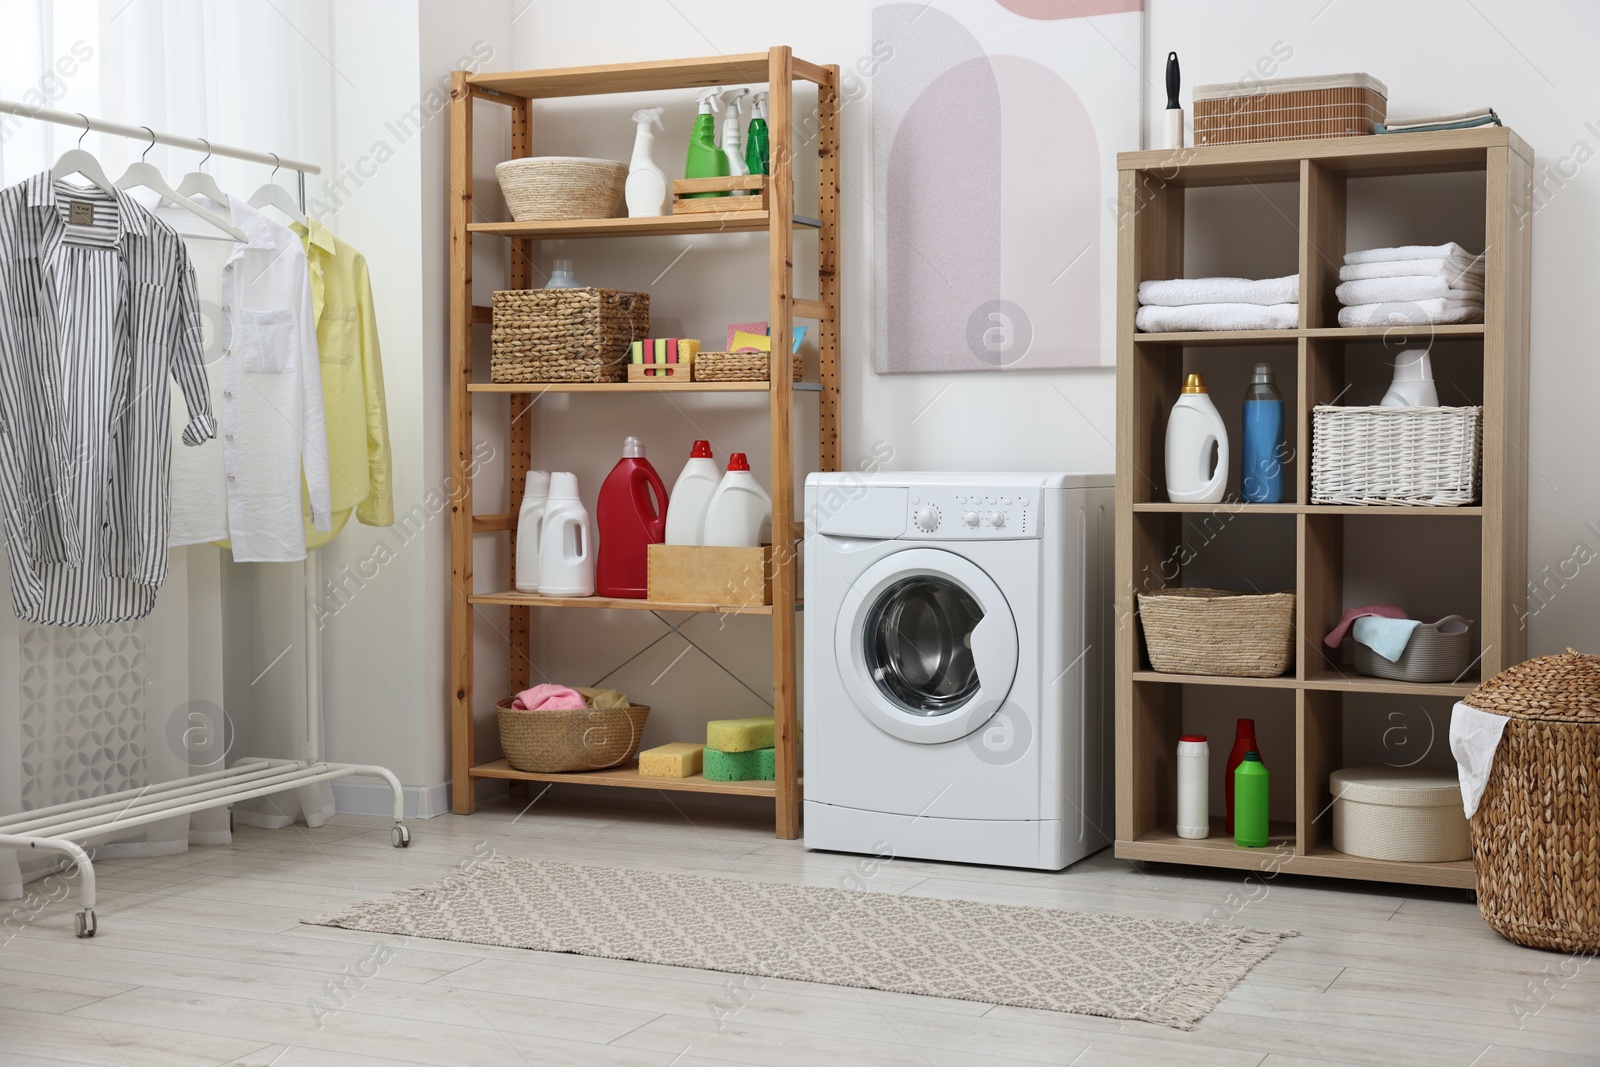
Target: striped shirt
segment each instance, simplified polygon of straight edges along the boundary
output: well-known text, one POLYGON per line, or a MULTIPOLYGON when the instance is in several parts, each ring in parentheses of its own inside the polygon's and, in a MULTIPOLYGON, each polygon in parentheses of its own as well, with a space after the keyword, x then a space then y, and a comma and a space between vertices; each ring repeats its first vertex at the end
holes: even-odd
POLYGON ((167 572, 168 491, 171 456, 169 375, 178 382, 191 417, 182 439, 191 446, 216 436, 199 341, 199 313, 192 270, 180 237, 121 192, 79 188, 42 173, 0 192, 0 506, 6 533, 17 617, 36 623, 81 626, 136 619, 148 614, 167 572))

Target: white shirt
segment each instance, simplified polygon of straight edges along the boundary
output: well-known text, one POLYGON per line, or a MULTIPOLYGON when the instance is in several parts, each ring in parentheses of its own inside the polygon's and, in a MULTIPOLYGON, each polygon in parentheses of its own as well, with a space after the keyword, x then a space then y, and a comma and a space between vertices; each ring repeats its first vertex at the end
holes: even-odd
MULTIPOLYGON (((279 562, 305 559, 306 541, 301 515, 301 477, 303 472, 317 530, 331 527, 331 493, 320 369, 308 265, 299 237, 234 196, 226 206, 216 204, 247 237, 247 243, 218 242, 198 237, 206 225, 184 209, 166 205, 157 215, 184 233, 195 266, 202 314, 206 327, 205 359, 212 403, 221 424, 214 447, 176 452, 171 473, 171 546, 229 540, 236 562, 279 562)), ((183 428, 174 416, 174 435, 183 428)))

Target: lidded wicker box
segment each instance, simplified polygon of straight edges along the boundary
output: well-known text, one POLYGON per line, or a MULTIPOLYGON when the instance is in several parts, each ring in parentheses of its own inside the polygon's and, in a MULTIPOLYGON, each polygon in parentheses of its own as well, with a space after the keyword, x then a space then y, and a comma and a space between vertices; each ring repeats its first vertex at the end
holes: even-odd
POLYGON ((632 342, 648 337, 650 329, 650 294, 594 288, 495 291, 492 298, 491 379, 494 383, 549 382, 584 383, 623 382, 626 378, 632 342))
POLYGON ((1467 706, 1508 718, 1478 808, 1470 821, 1480 913, 1490 927, 1517 944, 1568 951, 1600 952, 1600 658, 1568 649, 1565 654, 1539 657, 1509 668, 1484 683, 1462 700, 1467 706))
POLYGON ((1340 852, 1365 858, 1417 862, 1461 861, 1470 857, 1471 847, 1458 776, 1450 771, 1438 772, 1382 766, 1341 769, 1330 774, 1329 788, 1333 799, 1333 847, 1340 852))
POLYGON ((1375 123, 1385 122, 1387 88, 1381 81, 1363 72, 1201 85, 1193 89, 1193 140, 1196 146, 1371 135, 1375 123))

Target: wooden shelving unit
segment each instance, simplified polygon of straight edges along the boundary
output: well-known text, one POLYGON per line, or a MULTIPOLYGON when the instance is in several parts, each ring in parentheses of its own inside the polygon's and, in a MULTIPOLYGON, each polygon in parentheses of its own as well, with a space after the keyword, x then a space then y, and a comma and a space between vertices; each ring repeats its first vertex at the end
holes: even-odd
POLYGON ((797 396, 818 396, 821 470, 839 470, 839 396, 838 68, 797 60, 785 46, 763 53, 698 59, 505 73, 452 73, 450 171, 451 199, 450 336, 452 471, 463 487, 451 509, 451 708, 453 811, 467 815, 475 809, 475 780, 553 781, 773 798, 777 837, 799 837, 801 791, 796 696, 797 535, 774 550, 773 605, 741 608, 705 604, 592 598, 550 598, 515 592, 475 591, 472 540, 480 534, 506 535, 512 542, 508 558, 515 560, 515 523, 531 458, 532 401, 541 393, 764 393, 770 412, 772 521, 774 530, 794 530, 795 489, 793 407, 797 396), (530 661, 530 611, 534 608, 718 613, 770 617, 774 652, 776 782, 641 779, 635 765, 592 772, 540 774, 517 771, 501 760, 479 762, 474 751, 473 610, 490 604, 510 607, 510 691, 527 687, 530 661), (796 317, 818 321, 819 381, 792 383, 786 346, 775 344, 771 382, 564 384, 495 384, 472 381, 472 327, 491 324, 490 308, 473 304, 471 267, 473 239, 481 234, 505 241, 510 257, 508 289, 531 285, 532 242, 543 239, 626 238, 767 231, 771 336, 789 338, 796 317), (755 83, 768 85, 771 173, 770 210, 552 222, 486 221, 473 208, 472 169, 474 106, 478 101, 503 106, 510 117, 512 157, 531 155, 532 100, 755 83), (508 514, 474 515, 471 489, 473 396, 508 393, 515 413, 509 429, 510 507, 508 514), (818 218, 795 214, 793 168, 797 154, 793 84, 798 79, 817 85, 815 148, 818 164, 818 218), (815 232, 818 243, 818 297, 794 296, 793 242, 796 230, 815 232))
MULTIPOLYGON (((1119 156, 1119 316, 1117 342, 1117 604, 1116 693, 1117 855, 1128 859, 1440 886, 1472 887, 1473 864, 1370 861, 1332 850, 1328 775, 1342 765, 1343 715, 1376 695, 1448 701, 1469 693, 1477 681, 1525 659, 1525 636, 1516 608, 1526 584, 1528 373, 1533 153, 1509 128, 1128 153, 1119 156), (1324 506, 1308 503, 1311 408, 1335 401, 1377 343, 1433 344, 1434 366, 1480 367, 1484 420, 1481 505, 1458 508, 1324 506), (1298 619, 1294 673, 1267 679, 1160 674, 1149 668, 1136 620, 1136 593, 1186 581, 1163 566, 1194 522, 1228 522, 1240 516, 1281 516, 1247 521, 1293 525, 1298 619), (1484 174, 1485 321, 1481 324, 1394 329, 1340 329, 1334 290, 1346 247, 1349 180, 1409 174, 1415 182, 1450 171, 1484 174), (1469 677, 1450 684, 1420 685, 1359 676, 1327 654, 1320 640, 1345 610, 1345 525, 1372 517, 1381 522, 1439 519, 1438 530, 1478 535, 1482 569, 1460 576, 1464 587, 1478 589, 1479 658, 1469 677), (1299 325, 1290 331, 1142 334, 1133 328, 1139 281, 1183 276, 1186 193, 1204 186, 1298 182, 1299 325), (1293 501, 1280 504, 1175 505, 1165 499, 1163 450, 1166 420, 1189 366, 1256 360, 1264 346, 1276 346, 1297 380, 1279 382, 1291 411, 1293 501), (1175 834, 1175 749, 1187 695, 1216 687, 1292 693, 1294 818, 1273 829, 1279 848, 1240 849, 1216 827, 1208 840, 1184 840, 1175 834)), ((1220 768, 1230 737, 1213 746, 1213 771, 1220 768)), ((1238 574, 1236 588, 1250 588, 1249 574, 1238 574)))

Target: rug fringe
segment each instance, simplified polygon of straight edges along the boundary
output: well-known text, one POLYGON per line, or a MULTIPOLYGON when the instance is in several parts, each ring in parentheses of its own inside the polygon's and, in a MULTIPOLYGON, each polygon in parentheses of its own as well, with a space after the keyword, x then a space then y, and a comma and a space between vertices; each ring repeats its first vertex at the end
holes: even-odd
POLYGON ((1147 1021, 1182 1030, 1194 1030, 1202 1019, 1243 980, 1253 968, 1268 957, 1284 939, 1299 936, 1298 931, 1269 931, 1250 928, 1239 931, 1229 948, 1201 968, 1146 1016, 1147 1021))

